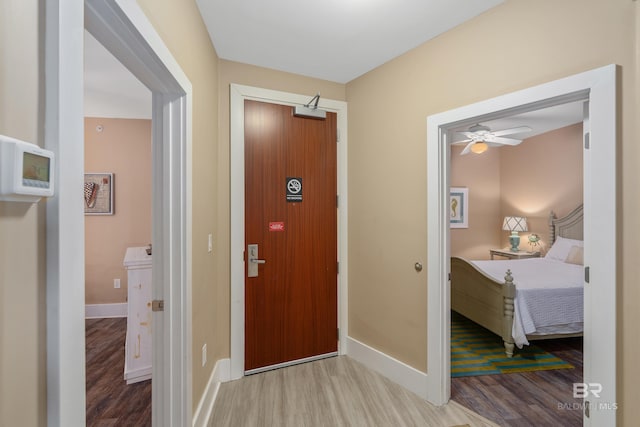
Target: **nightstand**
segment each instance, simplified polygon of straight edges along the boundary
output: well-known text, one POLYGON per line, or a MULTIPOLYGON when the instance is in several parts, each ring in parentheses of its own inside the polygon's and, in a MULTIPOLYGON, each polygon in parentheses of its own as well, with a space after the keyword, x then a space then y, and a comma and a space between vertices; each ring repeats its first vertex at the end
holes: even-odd
POLYGON ((518 259, 533 258, 540 257, 540 251, 535 252, 531 252, 523 251, 513 252, 508 248, 504 249, 490 249, 491 260, 493 260, 495 255, 511 259, 518 259))

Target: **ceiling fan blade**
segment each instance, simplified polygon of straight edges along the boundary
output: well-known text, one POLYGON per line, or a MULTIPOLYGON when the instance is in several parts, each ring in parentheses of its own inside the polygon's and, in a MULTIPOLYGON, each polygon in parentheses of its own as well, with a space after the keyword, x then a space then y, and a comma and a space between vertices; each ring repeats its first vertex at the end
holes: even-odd
POLYGON ((473 144, 475 144, 475 141, 472 141, 467 144, 467 145, 462 151, 460 154, 460 155, 464 155, 469 153, 473 144))
POLYGON ((466 140, 455 141, 450 144, 455 145, 460 145, 464 143, 467 143, 473 141, 470 139, 464 139, 466 140))
POLYGON ((464 131, 457 131, 457 133, 464 135, 468 138, 472 138, 476 135, 475 134, 474 132, 464 131))
POLYGON ((508 145, 512 146, 520 144, 523 141, 517 139, 501 137, 494 137, 490 139, 487 140, 490 142, 506 145, 508 145))
POLYGON ((495 136, 500 136, 519 133, 528 132, 529 132, 533 129, 527 126, 521 126, 519 127, 505 129, 493 132, 490 132, 495 136))

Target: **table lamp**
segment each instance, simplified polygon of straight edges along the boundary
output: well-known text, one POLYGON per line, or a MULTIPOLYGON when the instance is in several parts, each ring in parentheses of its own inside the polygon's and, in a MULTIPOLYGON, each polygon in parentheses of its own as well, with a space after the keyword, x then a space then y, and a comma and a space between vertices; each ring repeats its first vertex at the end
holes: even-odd
POLYGON ((528 231, 526 219, 525 217, 505 216, 503 224, 502 229, 511 232, 509 239, 511 246, 510 250, 513 252, 518 252, 518 247, 520 243, 520 237, 517 233, 524 231, 528 231))

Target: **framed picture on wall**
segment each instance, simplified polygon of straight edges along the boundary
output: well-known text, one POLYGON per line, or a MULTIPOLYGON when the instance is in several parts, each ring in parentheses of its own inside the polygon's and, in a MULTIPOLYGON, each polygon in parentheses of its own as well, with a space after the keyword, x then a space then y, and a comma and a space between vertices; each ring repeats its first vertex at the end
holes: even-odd
POLYGON ((449 211, 450 221, 450 228, 468 228, 468 188, 460 187, 450 187, 450 207, 449 211))
POLYGON ((114 215, 114 188, 113 184, 114 178, 114 173, 86 173, 84 176, 84 209, 86 215, 114 215))

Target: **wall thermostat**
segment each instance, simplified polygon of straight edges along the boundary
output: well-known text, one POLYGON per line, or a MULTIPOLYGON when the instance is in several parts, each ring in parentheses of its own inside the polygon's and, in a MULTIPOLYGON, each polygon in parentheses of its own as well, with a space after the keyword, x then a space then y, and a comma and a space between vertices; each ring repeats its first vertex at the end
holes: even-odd
POLYGON ((43 149, 34 144, 6 136, 0 135, 0 201, 28 202, 33 203, 38 202, 41 197, 51 197, 54 193, 54 170, 55 162, 54 153, 43 149))

